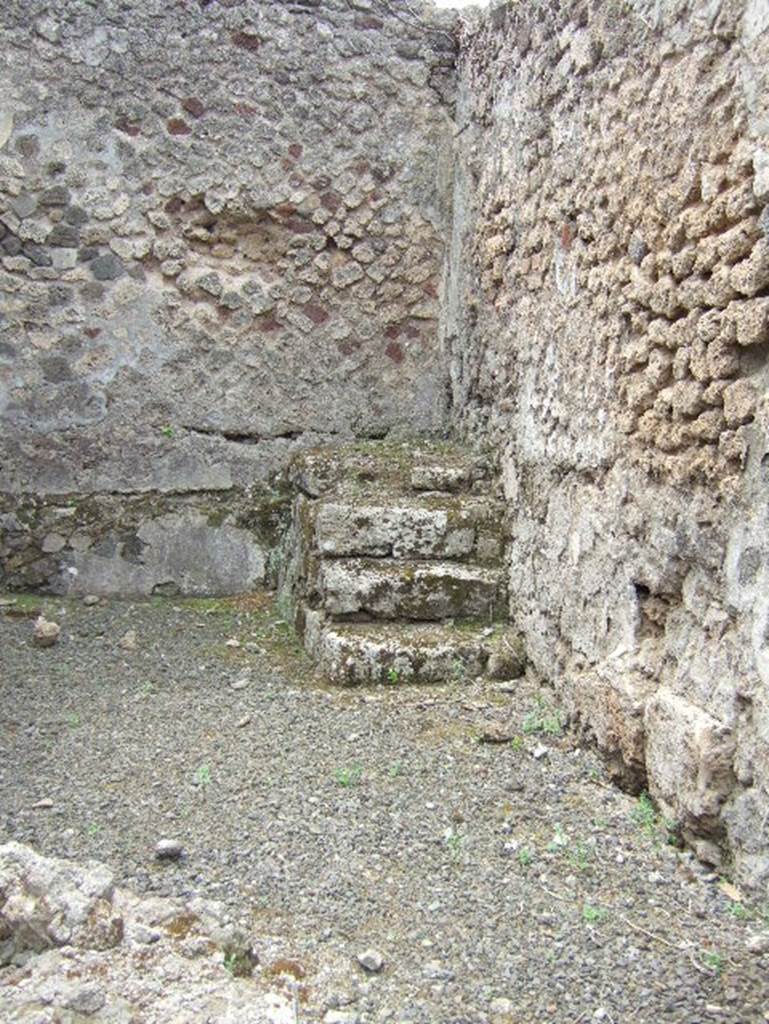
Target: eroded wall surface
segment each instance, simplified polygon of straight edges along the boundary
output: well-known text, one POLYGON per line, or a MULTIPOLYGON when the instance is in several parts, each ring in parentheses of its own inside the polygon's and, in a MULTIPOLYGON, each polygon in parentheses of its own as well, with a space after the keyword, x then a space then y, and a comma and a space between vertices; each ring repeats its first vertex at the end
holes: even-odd
POLYGON ((500 451, 512 538, 510 566, 511 613, 523 631, 530 656, 630 785, 647 786, 703 856, 718 864, 734 860, 739 879, 764 886, 769 878, 769 405, 767 399, 769 333, 769 6, 765 1, 550 3, 536 1, 498 6, 467 32, 461 53, 457 185, 446 321, 454 401, 461 430, 500 451))
POLYGON ((264 578, 275 510, 274 480, 296 447, 323 441, 430 433, 444 427, 447 374, 437 334, 438 297, 447 227, 454 41, 447 27, 421 20, 421 5, 337 0, 201 0, 197 2, 90 0, 7 0, 0 13, 4 44, 0 86, 0 560, 5 584, 124 592, 242 590, 264 578))

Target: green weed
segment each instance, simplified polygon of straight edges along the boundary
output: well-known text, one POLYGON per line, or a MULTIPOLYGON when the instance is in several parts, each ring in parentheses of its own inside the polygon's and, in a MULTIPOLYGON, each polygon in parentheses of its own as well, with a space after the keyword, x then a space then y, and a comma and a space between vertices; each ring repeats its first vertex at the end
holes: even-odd
POLYGON ((633 821, 646 836, 656 844, 663 840, 670 845, 681 846, 680 831, 678 823, 672 819, 662 817, 657 810, 651 798, 648 793, 642 792, 639 796, 631 815, 633 821))
POLYGON ((517 859, 520 866, 527 869, 533 862, 535 858, 533 851, 532 851, 524 847, 519 849, 517 855, 517 859))
POLYGON ((568 837, 560 824, 556 824, 555 831, 552 839, 547 846, 547 851, 551 853, 556 853, 568 846, 568 837))
POLYGON ((588 870, 593 856, 593 851, 586 843, 578 842, 567 851, 567 859, 571 866, 582 872, 588 870))
POLYGON ((734 918, 741 920, 745 920, 751 917, 751 913, 749 909, 745 907, 742 903, 736 902, 729 902, 727 906, 727 910, 734 918))
POLYGON ((541 734, 553 736, 560 736, 563 728, 560 712, 552 708, 543 697, 538 696, 535 701, 536 707, 527 712, 522 723, 522 732, 526 735, 532 735, 541 734))
POLYGON ((582 918, 585 923, 600 923, 606 916, 606 911, 602 908, 594 906, 588 903, 585 903, 582 908, 582 918))
POLYGON ((210 767, 206 764, 202 764, 196 769, 195 776, 195 783, 203 788, 208 787, 212 781, 212 777, 210 767))
POLYGON ((703 955, 703 961, 705 964, 714 974, 719 975, 723 972, 724 966, 724 959, 722 955, 715 951, 709 951, 703 955))
POLYGON ((452 679, 457 682, 461 682, 465 680, 467 673, 467 667, 463 661, 457 658, 452 662, 451 671, 452 679))
POLYGON ((335 773, 336 782, 343 787, 350 787, 356 785, 360 780, 362 776, 363 770, 360 765, 356 764, 349 767, 342 767, 337 769, 335 773))
POLYGON ((450 856, 453 862, 457 863, 461 856, 465 841, 465 837, 453 828, 448 828, 444 834, 444 842, 449 851, 450 856))

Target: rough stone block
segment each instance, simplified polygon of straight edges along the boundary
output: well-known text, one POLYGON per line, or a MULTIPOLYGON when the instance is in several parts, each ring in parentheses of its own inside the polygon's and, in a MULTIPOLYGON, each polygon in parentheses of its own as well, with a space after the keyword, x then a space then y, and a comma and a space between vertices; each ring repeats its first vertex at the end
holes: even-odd
POLYGON ((645 709, 646 759, 650 793, 665 803, 685 825, 702 836, 710 828, 717 829, 720 808, 734 786, 733 761, 736 743, 732 731, 705 711, 663 687, 650 700, 645 709))
POLYGON ((342 617, 359 616, 371 618, 433 621, 458 617, 477 617, 491 619, 504 614, 504 589, 499 571, 455 563, 437 562, 425 564, 358 560, 324 562, 320 574, 324 606, 330 615, 342 617))

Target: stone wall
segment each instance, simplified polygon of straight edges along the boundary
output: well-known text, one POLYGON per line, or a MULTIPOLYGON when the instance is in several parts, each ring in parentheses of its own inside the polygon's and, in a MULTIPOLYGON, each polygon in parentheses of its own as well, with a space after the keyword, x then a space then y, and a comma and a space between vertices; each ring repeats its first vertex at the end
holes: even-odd
POLYGON ((739 878, 752 884, 769 881, 769 406, 769 7, 764 0, 532 3, 499 4, 466 29, 461 51, 455 210, 446 324, 457 425, 466 435, 498 448, 509 510, 511 609, 535 666, 553 681, 576 720, 595 737, 626 784, 648 788, 703 856, 718 864, 733 861, 739 878))
POLYGON ((269 546, 249 522, 274 513, 276 478, 296 448, 328 440, 432 433, 444 427, 447 376, 438 338, 438 301, 448 209, 454 39, 446 25, 424 21, 413 4, 336 0, 147 0, 129 5, 113 0, 73 0, 58 6, 39 0, 7 0, 0 14, 4 40, 0 118, 0 495, 0 583, 124 592, 246 589, 264 576, 269 546))

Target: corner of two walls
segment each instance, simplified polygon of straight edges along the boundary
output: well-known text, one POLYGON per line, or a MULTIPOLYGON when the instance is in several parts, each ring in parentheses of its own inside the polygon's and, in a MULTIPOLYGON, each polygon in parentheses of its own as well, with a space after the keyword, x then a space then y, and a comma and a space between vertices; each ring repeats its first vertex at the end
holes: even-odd
POLYGON ((465 35, 460 53, 455 214, 446 307, 455 419, 463 433, 497 448, 509 510, 511 616, 525 635, 529 655, 628 786, 649 789, 704 858, 732 868, 746 884, 765 887, 769 878, 769 372, 769 8, 757 1, 723 3, 650 2, 552 5, 535 1, 497 5, 465 35))
POLYGON ((285 502, 277 481, 292 453, 302 446, 355 438, 441 432, 446 418, 445 370, 438 338, 438 298, 448 204, 438 182, 449 160, 455 43, 447 27, 414 18, 412 5, 319 0, 171 5, 161 0, 51 6, 43 0, 7 0, 0 15, 4 33, 0 143, 0 585, 80 592, 235 592, 265 580, 285 502))

